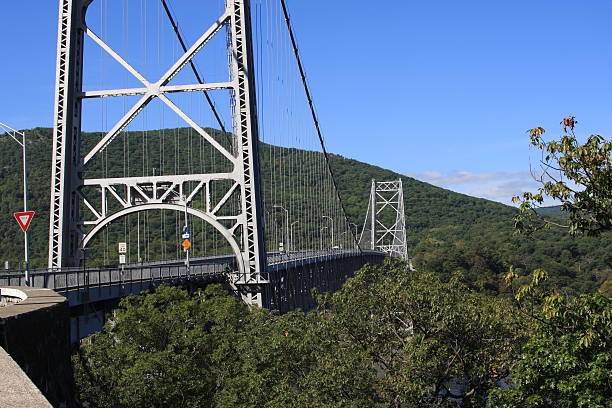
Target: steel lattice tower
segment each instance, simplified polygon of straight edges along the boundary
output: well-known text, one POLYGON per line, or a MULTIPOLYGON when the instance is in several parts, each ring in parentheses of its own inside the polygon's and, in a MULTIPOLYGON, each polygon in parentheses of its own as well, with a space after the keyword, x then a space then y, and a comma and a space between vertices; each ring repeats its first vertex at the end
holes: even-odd
POLYGON ((263 234, 262 206, 259 177, 258 132, 249 0, 226 0, 223 13, 175 63, 159 78, 151 80, 146 78, 86 25, 85 16, 92 0, 60 0, 59 14, 52 167, 48 267, 52 269, 79 265, 79 249, 84 248, 96 234, 116 219, 139 211, 156 210, 184 211, 209 223, 227 239, 237 259, 238 268, 231 281, 241 291, 246 303, 262 305, 262 285, 268 282, 263 234), (207 142, 231 163, 233 170, 228 173, 142 176, 136 177, 84 179, 82 174, 91 159, 105 150, 128 124, 156 97, 187 123, 207 142), (234 137, 231 151, 227 150, 167 97, 166 93, 177 92, 215 91, 228 89, 231 93, 234 137), (170 80, 225 26, 228 34, 229 81, 217 83, 195 83, 191 85, 169 85, 170 80), (99 141, 91 150, 81 154, 81 112, 83 99, 120 96, 139 95, 140 99, 127 112, 99 141), (91 39, 142 84, 140 88, 90 91, 82 91, 84 42, 85 35, 91 39), (212 202, 209 189, 211 181, 230 180, 231 186, 219 202, 212 202), (231 216, 218 216, 218 212, 236 191, 240 196, 241 208, 231 216), (206 202, 200 210, 191 206, 193 198, 201 191, 206 191, 206 202), (92 185, 98 193, 97 197, 86 196, 81 189, 92 185), (122 209, 113 213, 107 204, 108 200, 116 200, 122 209), (80 219, 83 211, 90 218, 80 219))
POLYGON ((403 191, 402 180, 401 179, 394 181, 380 181, 372 180, 370 199, 367 213, 363 229, 360 240, 360 247, 381 251, 393 256, 408 260, 407 242, 406 235, 403 191))

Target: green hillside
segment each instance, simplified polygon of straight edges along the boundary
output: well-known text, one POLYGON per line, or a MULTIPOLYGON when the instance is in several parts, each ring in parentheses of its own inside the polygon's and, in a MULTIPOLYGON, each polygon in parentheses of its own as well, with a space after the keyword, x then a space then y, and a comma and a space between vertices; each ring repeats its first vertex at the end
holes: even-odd
POLYGON ((365 214, 371 178, 382 180, 402 178, 404 187, 406 218, 409 237, 409 249, 417 266, 426 264, 441 273, 449 276, 458 271, 464 274, 466 280, 480 289, 495 292, 500 290, 500 274, 505 273, 510 265, 525 271, 543 267, 552 273, 554 283, 577 292, 593 291, 610 278, 612 269, 612 235, 608 233, 598 238, 587 237, 573 238, 561 230, 543 230, 530 237, 513 235, 512 218, 517 209, 506 205, 449 191, 381 168, 338 156, 332 156, 332 162, 349 215, 352 219, 359 218, 361 223, 365 214))
POLYGON ((540 214, 550 216, 562 216, 563 214, 561 210, 562 207, 559 205, 555 205, 557 206, 551 206, 538 208, 537 211, 540 214))
MULTIPOLYGON (((476 289, 494 293, 500 292, 500 276, 511 265, 527 271, 540 267, 548 269, 554 277, 553 282, 572 291, 585 292, 593 291, 610 278, 612 259, 612 241, 610 233, 598 238, 572 238, 561 232, 552 230, 542 231, 530 237, 512 235, 512 217, 516 210, 506 205, 453 192, 374 166, 332 154, 331 162, 350 221, 361 227, 365 216, 372 179, 387 180, 402 178, 404 185, 406 217, 410 248, 416 265, 429 265, 446 277, 458 271, 476 289)), ((178 144, 161 145, 157 136, 188 138, 193 144, 188 128, 148 132, 146 137, 136 139, 130 144, 112 143, 108 153, 92 164, 85 177, 120 175, 128 165, 137 168, 151 166, 145 159, 155 163, 156 171, 174 171, 178 174, 194 169, 206 170, 206 166, 218 159, 208 150, 186 150, 178 144), (121 153, 127 148, 131 153, 128 161, 121 153), (188 157, 179 162, 175 157, 188 157)), ((30 166, 30 209, 38 211, 31 226, 31 255, 33 265, 40 267, 46 265, 51 149, 51 129, 37 128, 27 132, 30 166)), ((22 258, 22 235, 11 213, 21 210, 21 174, 19 146, 8 138, 0 138, 0 217, 0 261, 8 260, 15 267, 22 258)), ((274 160, 282 160, 283 165, 277 182, 290 179, 306 165, 303 151, 261 144, 262 177, 269 178, 275 165, 274 160)), ((152 257, 178 255, 174 229, 161 233, 169 243, 167 247, 152 239, 148 250, 152 257)), ((161 226, 160 215, 153 215, 148 224, 153 238, 161 226)), ((130 230, 136 221, 126 221, 110 234, 120 234, 119 229, 130 230)), ((84 134, 84 145, 90 146, 101 134, 84 134)), ((298 220, 301 212, 316 204, 306 202, 295 214, 298 220)), ((299 190, 283 193, 297 195, 294 199, 303 201, 299 190)), ((202 225, 204 248, 209 239, 202 225)), ((320 153, 310 153, 317 160, 322 160, 320 153)), ((216 136, 220 141, 225 138, 217 131, 216 136)), ((310 226, 298 225, 298 229, 306 230, 310 226)), ((222 252, 225 248, 215 247, 215 251, 222 252)), ((119 239, 111 236, 110 243, 119 239)), ((116 259, 114 253, 107 259, 116 259)))

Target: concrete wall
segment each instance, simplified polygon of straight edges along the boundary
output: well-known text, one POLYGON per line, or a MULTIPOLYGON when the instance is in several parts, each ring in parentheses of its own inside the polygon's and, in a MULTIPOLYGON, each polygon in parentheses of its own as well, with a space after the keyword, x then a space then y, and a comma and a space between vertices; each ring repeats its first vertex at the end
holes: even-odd
POLYGON ((0 346, 0 407, 5 408, 52 408, 50 404, 40 391, 31 381, 18 365, 4 349, 0 346))
POLYGON ((12 303, 0 308, 0 346, 6 351, 44 395, 53 406, 58 407, 62 406, 69 407, 75 406, 72 399, 74 394, 73 377, 70 357, 71 353, 70 336, 70 314, 67 299, 48 289, 21 287, 1 287, 0 295, 7 296, 21 293, 25 299, 17 303, 12 303))

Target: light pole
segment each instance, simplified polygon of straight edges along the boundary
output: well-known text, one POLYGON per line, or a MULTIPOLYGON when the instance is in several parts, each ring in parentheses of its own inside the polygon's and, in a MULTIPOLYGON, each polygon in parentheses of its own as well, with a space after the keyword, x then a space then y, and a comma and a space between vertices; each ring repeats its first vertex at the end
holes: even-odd
POLYGON ((354 233, 355 239, 358 239, 357 236, 357 225, 355 223, 351 222, 348 223, 349 227, 350 225, 354 226, 355 230, 355 235, 354 233))
POLYGON ((289 248, 289 213, 287 209, 280 205, 273 205, 273 208, 278 208, 284 210, 286 214, 285 227, 286 231, 286 235, 285 239, 286 244, 285 251, 287 252, 289 248))
POLYGON ((355 223, 351 222, 348 223, 349 227, 349 231, 351 225, 353 226, 355 231, 354 234, 354 243, 356 243, 359 248, 360 242, 360 237, 358 237, 357 232, 358 234, 357 226, 355 223))
POLYGON ((339 238, 340 244, 339 243, 340 249, 343 249, 343 239, 342 237, 346 234, 350 232, 350 230, 346 231, 343 231, 340 235, 340 240, 339 238))
POLYGON ((295 250, 294 247, 294 241, 293 226, 297 223, 299 223, 299 220, 295 220, 297 221, 293 221, 290 225, 290 232, 291 244, 290 248, 293 250, 295 250))
POLYGON ((323 250, 323 231, 329 227, 326 226, 324 226, 320 228, 320 250, 323 250))
POLYGON ((334 244, 334 221, 332 217, 328 216, 322 216, 322 218, 325 218, 330 220, 331 224, 331 246, 333 250, 334 244))
MULTIPOLYGON (((20 132, 0 122, 0 127, 19 144, 22 148, 23 181, 23 211, 26 212, 27 210, 27 152, 26 136, 25 132, 20 132), (15 135, 20 135, 22 139, 20 142, 15 135)), ((29 265, 28 240, 27 228, 24 232, 24 251, 25 273, 25 282, 26 286, 30 286, 29 265)))

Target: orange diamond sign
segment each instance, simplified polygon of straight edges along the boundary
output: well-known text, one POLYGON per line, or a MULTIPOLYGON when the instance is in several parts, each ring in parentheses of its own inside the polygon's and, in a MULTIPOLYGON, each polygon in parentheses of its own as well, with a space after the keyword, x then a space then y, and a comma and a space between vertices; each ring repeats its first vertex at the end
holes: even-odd
POLYGON ((182 244, 181 244, 184 249, 184 250, 188 250, 190 248, 191 244, 189 240, 188 239, 184 239, 186 240, 183 240, 182 244))

